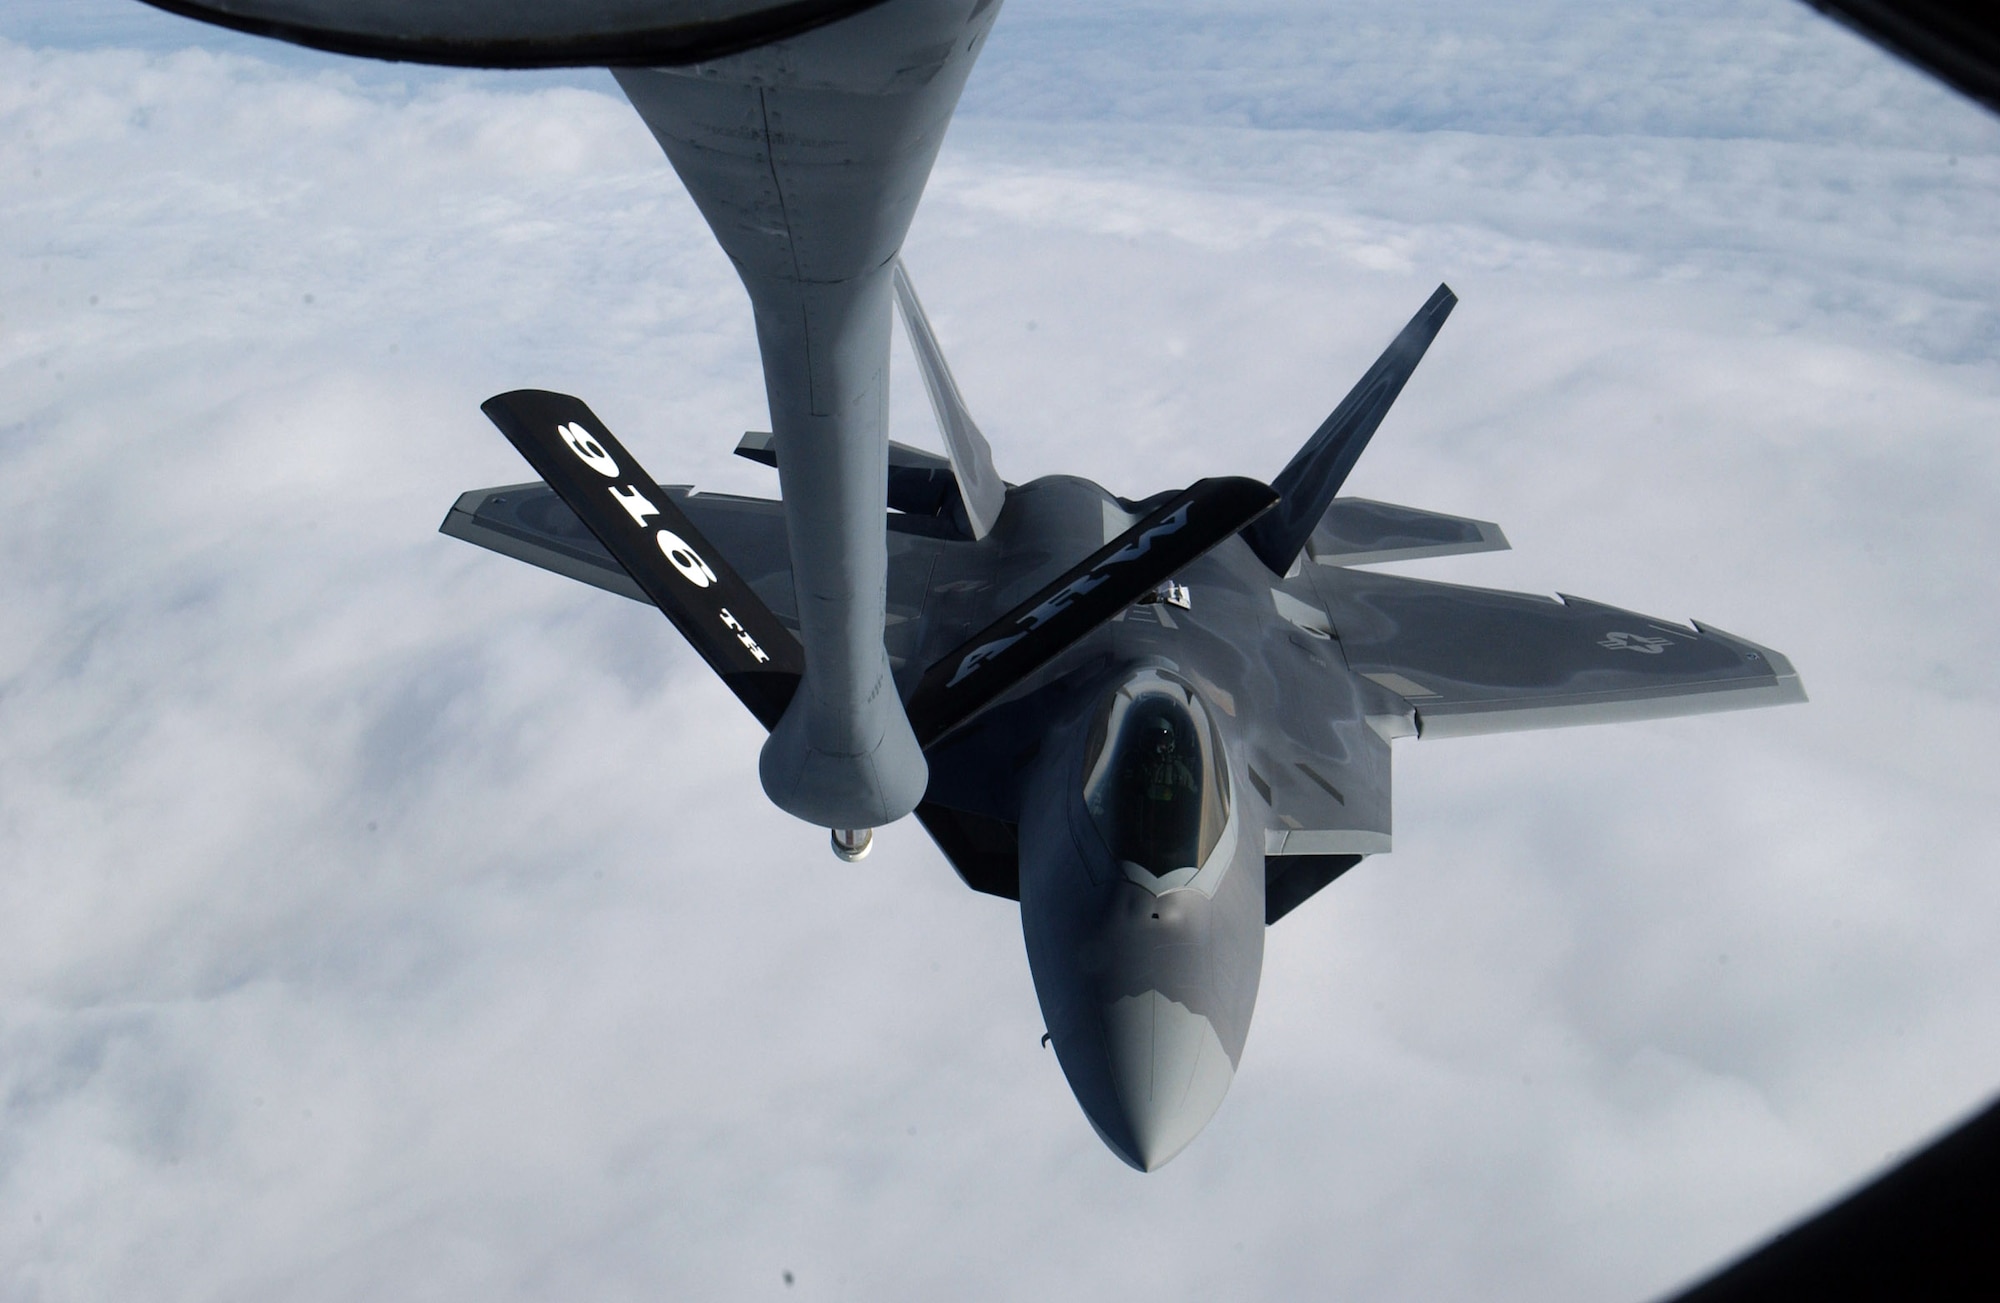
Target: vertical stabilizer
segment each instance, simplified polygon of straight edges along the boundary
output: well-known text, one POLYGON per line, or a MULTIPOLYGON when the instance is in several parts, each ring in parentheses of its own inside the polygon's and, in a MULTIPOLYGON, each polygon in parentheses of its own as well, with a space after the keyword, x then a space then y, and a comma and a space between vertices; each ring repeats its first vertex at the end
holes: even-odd
POLYGON ((1458 301, 1448 286, 1442 285, 1271 484, 1281 495, 1278 505, 1244 532, 1243 537, 1262 562, 1278 576, 1288 573, 1377 428, 1458 301))
POLYGON ((994 466, 989 444, 971 417, 900 258, 896 261, 893 277, 896 299, 947 451, 974 540, 987 536, 1004 506, 1005 486, 994 466))

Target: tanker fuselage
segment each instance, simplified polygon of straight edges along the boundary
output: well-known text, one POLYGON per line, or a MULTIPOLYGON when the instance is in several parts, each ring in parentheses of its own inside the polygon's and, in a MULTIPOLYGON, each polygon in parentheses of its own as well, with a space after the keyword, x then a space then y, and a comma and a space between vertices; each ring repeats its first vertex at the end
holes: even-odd
POLYGON ((619 83, 667 154, 741 278, 753 306, 781 481, 805 668, 799 690, 766 744, 759 770, 767 794, 780 808, 821 826, 853 830, 888 823, 911 812, 926 789, 926 765, 896 692, 883 642, 887 556, 884 541, 891 272, 966 78, 999 7, 990 0, 889 0, 847 19, 778 43, 687 68, 615 68, 619 83))

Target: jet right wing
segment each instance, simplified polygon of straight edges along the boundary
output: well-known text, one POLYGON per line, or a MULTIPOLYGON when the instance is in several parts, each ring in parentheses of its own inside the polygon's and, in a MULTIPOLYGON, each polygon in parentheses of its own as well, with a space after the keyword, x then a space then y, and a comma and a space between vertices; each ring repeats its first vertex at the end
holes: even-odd
POLYGON ((1421 737, 1443 737, 1663 717, 1799 702, 1807 699, 1795 670, 1783 655, 1705 625, 1686 626, 1571 597, 1554 599, 1339 568, 1307 567, 1350 669, 1411 704, 1421 737))

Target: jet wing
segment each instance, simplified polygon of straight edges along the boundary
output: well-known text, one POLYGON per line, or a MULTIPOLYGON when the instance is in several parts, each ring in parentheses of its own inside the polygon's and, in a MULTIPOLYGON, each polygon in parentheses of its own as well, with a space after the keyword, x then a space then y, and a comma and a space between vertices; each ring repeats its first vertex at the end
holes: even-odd
POLYGON ((1358 498, 1337 498, 1332 502, 1306 543, 1307 556, 1321 565, 1340 566, 1412 560, 1461 554, 1506 550, 1510 547, 1498 524, 1358 498))
POLYGON ((1574 597, 1551 598, 1431 582, 1364 571, 1309 566, 1315 591, 1320 595, 1350 669, 1411 704, 1421 737, 1443 737, 1673 716, 1805 701, 1799 678, 1785 656, 1708 626, 1675 624, 1574 597))

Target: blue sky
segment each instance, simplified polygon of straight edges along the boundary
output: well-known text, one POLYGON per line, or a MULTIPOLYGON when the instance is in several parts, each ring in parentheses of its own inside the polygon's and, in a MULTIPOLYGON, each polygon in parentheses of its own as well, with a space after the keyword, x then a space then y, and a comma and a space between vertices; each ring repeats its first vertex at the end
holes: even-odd
MULTIPOLYGON (((1232 1097, 1197 1145, 1157 1175, 1130 1174, 1093 1137, 1045 1050, 1013 912, 965 890, 912 826, 851 869, 760 798, 753 725, 655 615, 435 535, 455 493, 527 474, 476 404, 524 383, 584 394, 664 481, 771 494, 776 483, 728 450, 766 417, 743 293, 648 136, 602 74, 464 75, 351 63, 208 31, 134 5, 25 2, 0 13, 0 1294, 0 1298, 746 1297, 1643 1299, 1699 1272, 1984 1100, 2000 1081, 1995 624, 2000 128, 1799 4, 1267 6, 1008 4, 972 83, 906 251, 956 374, 1010 479, 1070 470, 1138 495, 1209 473, 1271 474, 1441 279, 1464 301, 1359 468, 1353 492, 1502 521, 1517 550, 1406 571, 1700 618, 1788 652, 1814 698, 1805 708, 1397 748, 1397 844, 1273 930, 1258 1017, 1232 1097)), ((936 443, 908 366, 896 375, 896 436, 936 443)))

